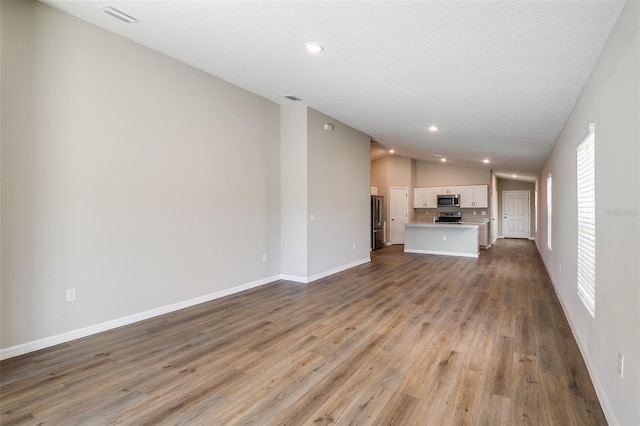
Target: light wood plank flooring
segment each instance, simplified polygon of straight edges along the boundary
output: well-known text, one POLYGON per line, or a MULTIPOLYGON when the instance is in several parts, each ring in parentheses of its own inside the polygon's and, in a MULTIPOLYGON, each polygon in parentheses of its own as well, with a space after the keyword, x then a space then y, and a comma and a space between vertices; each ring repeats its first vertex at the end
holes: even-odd
POLYGON ((479 259, 407 254, 397 245, 372 253, 372 262, 306 285, 283 281, 66 344, 1 362, 1 424, 98 424, 155 425, 159 424, 324 425, 330 424, 465 425, 596 425, 607 424, 583 361, 535 247, 532 241, 500 239, 493 249, 482 251, 479 259))

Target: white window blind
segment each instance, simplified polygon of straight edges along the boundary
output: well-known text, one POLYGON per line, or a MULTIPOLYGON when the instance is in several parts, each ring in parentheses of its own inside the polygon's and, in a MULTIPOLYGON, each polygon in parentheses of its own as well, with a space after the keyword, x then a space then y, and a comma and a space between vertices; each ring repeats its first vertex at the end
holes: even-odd
POLYGON ((549 174, 546 180, 547 210, 547 245, 549 250, 553 249, 552 248, 552 176, 553 175, 549 174))
POLYGON ((595 236, 595 153, 594 147, 595 137, 592 123, 588 136, 577 146, 577 225, 578 257, 577 267, 578 295, 585 305, 590 314, 595 318, 595 292, 596 288, 595 277, 595 236))

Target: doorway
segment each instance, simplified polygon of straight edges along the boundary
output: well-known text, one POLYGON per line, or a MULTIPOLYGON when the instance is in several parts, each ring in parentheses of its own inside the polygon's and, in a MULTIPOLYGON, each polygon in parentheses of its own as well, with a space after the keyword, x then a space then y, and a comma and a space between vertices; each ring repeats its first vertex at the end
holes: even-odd
POLYGON ((390 187, 390 244, 404 244, 404 233, 405 229, 404 225, 408 222, 408 188, 404 187, 390 187))
POLYGON ((530 234, 530 190, 512 190, 510 191, 503 191, 503 201, 502 205, 503 209, 503 238, 529 238, 530 234))

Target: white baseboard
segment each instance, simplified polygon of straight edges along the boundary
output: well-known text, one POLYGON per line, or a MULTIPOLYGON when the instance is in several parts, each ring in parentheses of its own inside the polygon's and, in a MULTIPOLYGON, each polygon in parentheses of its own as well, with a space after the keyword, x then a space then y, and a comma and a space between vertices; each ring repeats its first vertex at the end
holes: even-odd
POLYGON ((543 255, 537 240, 534 239, 537 249, 545 267, 555 292, 556 296, 560 303, 563 310, 564 315, 568 322, 573 336, 576 342, 586 366, 590 377, 607 421, 611 425, 617 425, 618 423, 605 392, 602 386, 595 368, 588 355, 586 347, 576 332, 576 328, 571 316, 567 314, 568 310, 563 299, 560 295, 559 288, 553 276, 550 272, 552 270, 547 263, 546 259, 543 255))
POLYGON ((281 274, 280 279, 294 282, 303 283, 308 283, 307 278, 302 276, 295 276, 291 275, 281 274))
POLYGON ((367 258, 356 261, 349 264, 338 267, 309 277, 295 276, 283 274, 280 277, 281 279, 305 284, 310 283, 317 280, 334 274, 371 261, 371 257, 367 257, 367 258))
POLYGON ((162 315, 233 294, 271 283, 280 279, 280 275, 270 277, 266 278, 209 294, 177 303, 156 308, 150 310, 83 328, 63 333, 10 347, 0 350, 0 360, 6 359, 74 340, 127 325, 144 320, 162 315))
POLYGON ((0 350, 0 360, 6 359, 60 344, 141 321, 220 298, 274 282, 280 280, 285 280, 303 283, 308 283, 371 261, 369 257, 310 277, 293 276, 282 274, 273 276, 220 291, 184 301, 161 307, 94 325, 21 344, 6 348, 0 350))
POLYGON ((372 258, 368 257, 342 266, 320 273, 307 278, 307 283, 309 283, 345 270, 370 262, 372 258))

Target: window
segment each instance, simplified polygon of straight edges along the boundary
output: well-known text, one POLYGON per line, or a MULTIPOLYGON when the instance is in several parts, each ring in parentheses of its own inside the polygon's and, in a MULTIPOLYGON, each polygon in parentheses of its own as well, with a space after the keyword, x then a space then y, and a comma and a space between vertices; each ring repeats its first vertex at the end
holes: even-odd
POLYGON ((577 266, 578 295, 591 315, 595 318, 595 185, 595 152, 594 148, 595 136, 593 123, 590 123, 589 133, 576 149, 577 157, 577 246, 578 257, 577 266))
POLYGON ((547 245, 549 250, 553 249, 552 248, 552 176, 553 175, 549 174, 546 180, 547 202, 547 245))
MULTIPOLYGON (((534 191, 534 228, 536 234, 538 230, 538 191, 534 191)), ((537 239, 537 234, 536 237, 537 239)))

